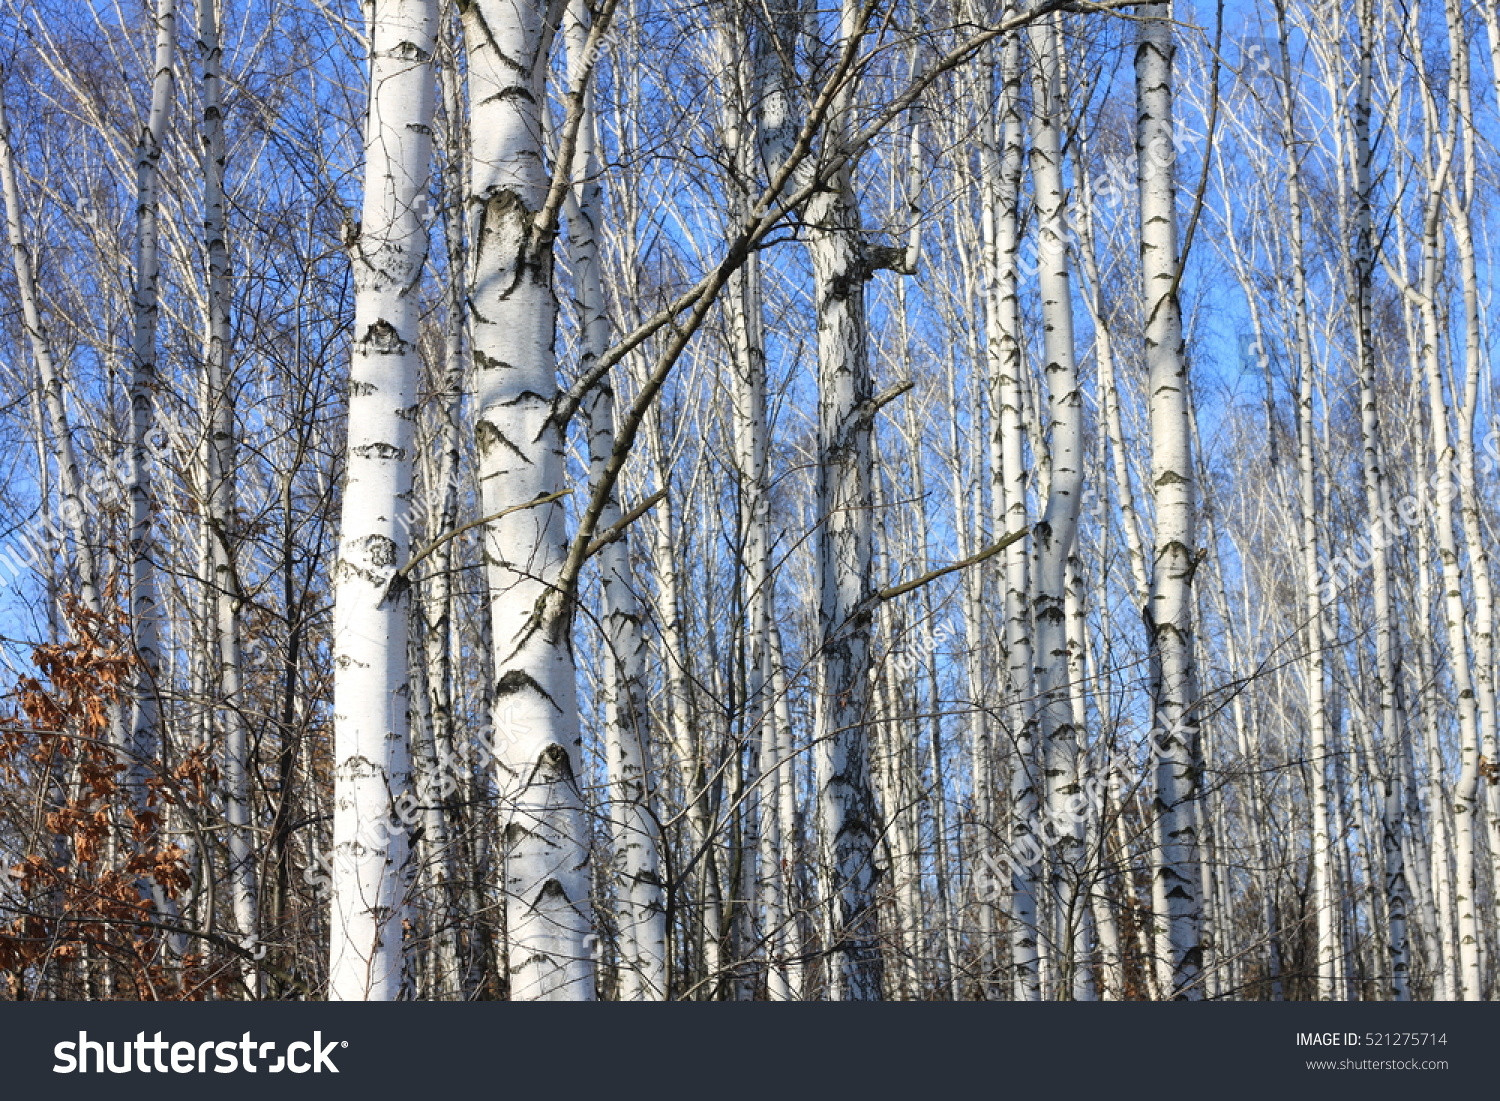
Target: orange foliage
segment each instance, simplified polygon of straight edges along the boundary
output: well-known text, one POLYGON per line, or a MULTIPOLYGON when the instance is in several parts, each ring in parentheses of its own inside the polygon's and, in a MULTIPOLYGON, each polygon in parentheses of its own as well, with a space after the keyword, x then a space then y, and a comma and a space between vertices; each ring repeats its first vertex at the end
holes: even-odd
POLYGON ((61 997, 191 999, 228 994, 229 972, 218 967, 211 978, 203 952, 169 953, 170 924, 152 900, 152 884, 169 903, 182 897, 192 881, 184 849, 161 838, 162 807, 205 808, 216 777, 207 746, 190 749, 166 773, 147 776, 143 798, 132 799, 124 781, 128 770, 112 740, 111 719, 137 666, 117 627, 74 602, 67 609, 73 640, 34 648, 33 659, 41 677, 20 677, 13 694, 20 713, 0 717, 0 775, 13 790, 30 790, 34 797, 16 822, 31 849, 9 871, 21 903, 0 930, 0 966, 13 996, 24 996, 25 975, 49 971, 61 997))

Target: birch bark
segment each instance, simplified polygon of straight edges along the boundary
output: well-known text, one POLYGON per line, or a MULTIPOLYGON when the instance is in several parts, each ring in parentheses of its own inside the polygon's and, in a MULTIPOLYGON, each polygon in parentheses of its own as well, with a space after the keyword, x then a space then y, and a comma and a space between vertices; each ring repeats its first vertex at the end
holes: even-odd
POLYGON ((1324 611, 1320 585, 1318 513, 1319 503, 1316 468, 1313 357, 1306 270, 1303 195, 1294 108, 1295 96, 1283 3, 1276 8, 1280 34, 1282 133, 1292 252, 1291 269, 1297 369, 1297 417, 1300 524, 1299 533, 1303 578, 1309 750, 1313 820, 1311 829, 1312 905, 1315 914, 1317 991, 1320 1000, 1341 1000, 1342 966, 1330 807, 1329 767, 1331 754, 1326 693, 1327 674, 1324 641, 1324 611))
POLYGON ((155 506, 147 452, 155 421, 155 396, 160 385, 157 348, 160 305, 160 162, 175 93, 177 12, 176 0, 160 0, 155 13, 156 32, 150 114, 136 147, 137 216, 133 308, 130 466, 128 491, 131 509, 130 558, 131 574, 131 613, 139 670, 126 763, 132 798, 138 812, 146 810, 146 778, 159 757, 160 608, 156 577, 155 506))
POLYGON ((226 807, 231 907, 237 931, 245 939, 258 936, 255 857, 251 831, 252 810, 250 745, 241 706, 241 638, 239 577, 235 557, 236 420, 232 387, 231 260, 229 255, 225 185, 226 152, 223 107, 223 56, 218 17, 219 0, 203 0, 198 9, 198 49, 202 75, 200 80, 204 249, 207 257, 207 313, 203 344, 202 407, 205 428, 201 463, 205 528, 203 533, 209 577, 210 651, 216 699, 222 728, 228 790, 226 807))
POLYGON ((1494 591, 1487 542, 1483 534, 1483 503, 1476 467, 1475 428, 1483 378, 1488 375, 1488 358, 1483 347, 1482 291, 1472 213, 1478 179, 1478 156, 1466 28, 1460 6, 1450 2, 1446 6, 1452 54, 1451 73, 1463 151, 1463 172, 1444 193, 1458 256, 1464 325, 1463 384, 1456 377, 1451 385, 1457 402, 1456 460, 1461 522, 1472 591, 1472 628, 1467 632, 1473 649, 1472 666, 1479 748, 1476 806, 1473 813, 1485 822, 1493 883, 1500 884, 1494 873, 1500 873, 1500 773, 1497 767, 1497 705, 1494 634, 1494 591))
POLYGON ((370 0, 370 92, 365 142, 365 187, 360 229, 352 247, 356 286, 356 312, 350 383, 347 456, 338 562, 335 567, 335 744, 334 873, 331 927, 330 996, 342 1000, 392 1000, 404 994, 403 927, 412 875, 407 829, 415 820, 410 778, 408 645, 410 513, 415 465, 420 287, 428 246, 437 7, 433 0, 370 0))
POLYGON ((1155 947, 1158 980, 1164 994, 1174 999, 1200 999, 1202 893, 1195 805, 1200 787, 1192 578, 1199 562, 1196 546, 1196 491, 1189 416, 1189 381, 1177 291, 1180 269, 1177 247, 1172 109, 1174 44, 1169 3, 1157 3, 1141 8, 1135 59, 1137 112, 1136 149, 1140 198, 1140 231, 1153 493, 1156 511, 1150 599, 1144 611, 1152 658, 1154 725, 1151 735, 1155 765, 1153 908, 1158 923, 1155 947))
MULTIPOLYGON (((870 420, 873 395, 867 347, 865 285, 871 273, 860 237, 860 215, 850 164, 845 164, 808 202, 806 211, 817 314, 819 417, 817 484, 819 525, 818 554, 820 604, 819 809, 827 895, 833 939, 829 983, 832 1000, 879 1000, 882 969, 875 901, 877 812, 870 782, 866 723, 869 717, 872 521, 870 420)), ((853 105, 852 89, 845 87, 831 115, 825 138, 830 149, 839 151, 842 128, 853 105)), ((859 32, 860 13, 852 2, 843 4, 840 35, 844 42, 859 32)))
POLYGON ((1401 839, 1404 792, 1398 763, 1405 759, 1406 719, 1401 704, 1398 681, 1398 642, 1390 578, 1389 531, 1390 502, 1385 469, 1383 434, 1379 409, 1372 299, 1375 245, 1370 137, 1372 41, 1376 28, 1371 0, 1359 0, 1356 17, 1358 68, 1352 123, 1354 134, 1353 167, 1354 239, 1353 272, 1356 352, 1360 379, 1362 466, 1372 559, 1372 590, 1376 633, 1375 686, 1378 697, 1378 734, 1381 794, 1380 811, 1387 920, 1388 967, 1387 994, 1396 1001, 1409 999, 1406 922, 1410 893, 1404 872, 1401 839))
MULTIPOLYGON (((1452 186, 1458 127, 1457 74, 1450 70, 1450 99, 1455 103, 1439 144, 1436 163, 1427 164, 1427 194, 1422 224, 1420 289, 1417 293, 1421 324, 1420 342, 1433 466, 1436 475, 1433 502, 1434 539, 1443 590, 1441 609, 1448 640, 1450 675, 1458 701, 1460 773, 1451 800, 1455 876, 1453 893, 1458 954, 1455 996, 1459 1001, 1483 999, 1478 898, 1479 839, 1475 832, 1480 811, 1479 790, 1480 723, 1469 646, 1463 563, 1455 535, 1454 500, 1459 494, 1456 448, 1451 444, 1449 404, 1445 390, 1441 358, 1444 341, 1438 312, 1443 248, 1442 215, 1448 188, 1452 186)), ((1424 90, 1424 111, 1429 121, 1436 115, 1430 94, 1424 90)), ((1450 37, 1461 41, 1461 32, 1450 22, 1450 37)), ((1434 853, 1434 859, 1447 860, 1447 853, 1434 853)))
POLYGON ((589 1000, 594 994, 588 831, 581 784, 581 744, 568 595, 556 592, 568 551, 564 506, 558 500, 532 504, 566 489, 563 430, 554 415, 560 396, 554 350, 557 305, 550 228, 536 226, 548 192, 542 137, 547 5, 539 0, 466 0, 461 6, 468 59, 472 153, 468 206, 474 225, 469 310, 475 370, 475 407, 481 505, 485 517, 508 513, 486 525, 485 549, 494 650, 494 728, 503 858, 504 914, 510 996, 518 1000, 589 1000))
MULTIPOLYGON (((1027 463, 1019 291, 1020 199, 1024 163, 1021 103, 1021 36, 1011 34, 1000 47, 999 148, 983 147, 987 202, 984 214, 991 240, 986 251, 991 270, 987 285, 987 361, 994 434, 991 445, 993 528, 998 533, 1027 528, 1029 471, 1027 463)), ((1010 742, 1010 833, 1018 837, 1031 832, 1039 805, 1036 768, 1029 540, 1021 540, 1002 551, 1006 724, 1010 742)), ((1013 993, 1017 1000, 1040 999, 1039 950, 1036 911, 1037 865, 1020 859, 1010 862, 1013 993)))
POLYGON ((1089 951, 1083 940, 1084 914, 1076 898, 1083 860, 1083 832, 1068 811, 1068 801, 1078 793, 1078 732, 1074 722, 1066 622, 1067 564, 1076 544, 1083 482, 1083 418, 1075 355, 1062 130, 1062 90, 1059 73, 1060 31, 1056 16, 1028 25, 1032 56, 1032 121, 1031 170, 1035 188, 1037 217, 1038 281, 1041 296, 1049 478, 1044 513, 1033 535, 1037 716, 1046 812, 1059 834, 1049 858, 1055 931, 1052 953, 1060 998, 1072 998, 1078 959, 1089 951))

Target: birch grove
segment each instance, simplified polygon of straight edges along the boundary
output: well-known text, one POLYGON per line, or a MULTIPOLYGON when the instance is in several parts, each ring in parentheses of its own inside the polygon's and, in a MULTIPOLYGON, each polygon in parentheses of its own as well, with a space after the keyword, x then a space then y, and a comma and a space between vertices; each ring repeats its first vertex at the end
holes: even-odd
POLYGON ((1500 417, 1491 355, 1500 121, 1500 17, 1473 0, 1032 3, 599 0, 149 0, 112 6, 0 0, 0 181, 6 222, 0 280, 0 655, 0 996, 17 999, 662 1000, 1484 1000, 1500 994, 1500 767, 1494 555, 1500 520, 1500 417))

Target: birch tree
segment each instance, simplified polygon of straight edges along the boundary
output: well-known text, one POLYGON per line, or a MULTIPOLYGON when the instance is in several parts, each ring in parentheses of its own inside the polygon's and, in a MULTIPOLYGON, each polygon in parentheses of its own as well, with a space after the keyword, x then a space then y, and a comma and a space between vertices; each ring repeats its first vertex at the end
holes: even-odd
POLYGON ((370 28, 370 94, 365 142, 365 183, 359 232, 350 245, 356 276, 356 310, 349 393, 349 429, 339 559, 335 569, 335 774, 334 877, 331 925, 330 996, 346 1000, 391 1000, 403 995, 403 928, 412 874, 407 832, 415 802, 410 786, 408 623, 411 494, 413 490, 420 288, 428 247, 437 6, 432 0, 372 0, 367 14, 370 28))
POLYGON ((474 0, 461 7, 467 53, 472 152, 467 204, 474 227, 468 303, 475 374, 475 426, 494 655, 493 737, 500 809, 506 972, 511 997, 520 1000, 579 1000, 594 996, 589 868, 569 594, 556 591, 568 550, 562 494, 565 490, 562 427, 556 416, 560 394, 554 348, 557 307, 552 251, 558 211, 544 163, 542 109, 547 69, 547 6, 530 0, 474 0))
POLYGON ((1149 736, 1154 760, 1155 860, 1153 870, 1153 909, 1157 925, 1155 959, 1161 989, 1167 996, 1192 1000, 1202 997, 1202 894, 1196 814, 1200 772, 1192 578, 1201 560, 1196 543, 1196 488, 1189 427, 1190 382, 1183 346, 1178 290, 1180 274, 1176 229, 1173 116, 1173 61, 1175 49, 1168 5, 1156 4, 1145 8, 1139 27, 1135 58, 1137 114, 1136 145, 1140 199, 1140 245, 1151 439, 1151 482, 1156 509, 1150 599, 1143 612, 1151 649, 1154 726, 1149 736))

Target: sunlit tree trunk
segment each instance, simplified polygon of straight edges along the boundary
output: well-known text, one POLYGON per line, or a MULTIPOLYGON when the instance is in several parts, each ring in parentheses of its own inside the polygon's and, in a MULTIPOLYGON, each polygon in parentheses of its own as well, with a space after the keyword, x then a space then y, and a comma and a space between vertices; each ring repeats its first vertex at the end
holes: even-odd
POLYGON ((1375 625, 1375 687, 1378 698, 1378 731, 1381 843, 1383 862, 1389 976, 1386 991, 1394 1000, 1408 1000, 1409 959, 1406 918, 1411 896, 1404 871, 1401 840, 1405 794, 1400 765, 1406 756, 1406 717, 1402 708, 1398 680, 1398 642, 1390 576, 1390 495, 1387 487, 1373 324, 1374 231, 1370 136, 1372 39, 1376 32, 1371 0, 1361 0, 1357 7, 1358 80, 1352 120, 1354 133, 1353 184, 1354 227, 1353 264, 1355 335, 1360 382, 1362 461, 1367 522, 1371 533, 1372 585, 1375 625))
POLYGON ((126 765, 133 801, 139 812, 147 809, 147 777, 159 762, 160 609, 156 578, 155 507, 148 451, 155 422, 155 400, 160 381, 157 359, 161 267, 160 256, 160 162, 174 98, 176 75, 177 10, 175 0, 161 0, 155 14, 156 30, 150 115, 137 144, 137 216, 133 305, 130 470, 131 533, 130 537, 131 613, 139 669, 126 765))
MULTIPOLYGON (((1021 105, 1021 39, 1012 34, 1000 45, 1001 83, 998 110, 998 149, 988 143, 981 149, 987 235, 987 365, 992 424, 991 457, 993 528, 996 532, 1022 530, 1028 526, 1027 491, 1031 472, 1026 460, 1025 405, 1019 295, 1020 199, 1024 162, 1021 105)), ((1039 805, 1034 737, 1033 652, 1028 545, 1024 539, 1002 551, 1005 684, 1005 731, 1010 743, 1010 828, 997 831, 1002 839, 1032 831, 1039 805)), ((1036 909, 1037 863, 1019 859, 1011 861, 1011 958, 1015 999, 1040 999, 1039 951, 1036 909)))
POLYGON ((446 253, 442 360, 434 439, 417 476, 423 477, 429 539, 440 540, 419 570, 422 581, 415 622, 420 629, 413 652, 423 662, 425 737, 412 743, 427 790, 418 789, 422 805, 422 874, 426 877, 428 896, 434 908, 429 994, 440 1001, 462 997, 475 977, 475 947, 464 934, 462 914, 474 912, 480 902, 466 881, 463 835, 470 819, 464 783, 472 777, 458 739, 456 679, 460 676, 461 644, 454 617, 462 605, 454 581, 458 540, 446 537, 460 527, 461 485, 464 471, 461 426, 467 359, 464 277, 468 254, 462 199, 465 177, 467 133, 456 65, 457 31, 440 6, 436 61, 441 116, 434 133, 442 135, 442 222, 446 253))
POLYGON ((1321 1000, 1341 1000, 1344 996, 1344 963, 1339 945, 1339 904, 1336 886, 1334 839, 1330 821, 1330 758, 1324 616, 1319 573, 1318 493, 1315 448, 1314 367, 1306 270, 1303 191, 1294 112, 1295 98, 1283 6, 1277 8, 1280 35, 1282 119, 1292 256, 1291 269, 1296 352, 1298 457, 1300 522, 1299 535, 1305 606, 1304 611, 1311 803, 1312 906, 1315 917, 1317 991, 1321 1000))
MULTIPOLYGON (((1480 277, 1472 212, 1479 183, 1479 136, 1473 122, 1476 106, 1471 91, 1467 30, 1459 4, 1447 3, 1455 103, 1450 109, 1456 114, 1463 147, 1462 173, 1444 193, 1459 263, 1464 340, 1462 383, 1456 377, 1451 386, 1458 405, 1455 442, 1461 525, 1472 590, 1472 628, 1467 632, 1473 649, 1473 683, 1481 765, 1474 814, 1484 820, 1493 884, 1500 885, 1500 766, 1497 762, 1497 705, 1494 632, 1494 589, 1483 519, 1482 492, 1476 468, 1476 420, 1485 381, 1489 378, 1489 359, 1484 348, 1482 297, 1486 288, 1480 277)), ((1475 891, 1480 889, 1477 869, 1475 891)))
POLYGON ((1067 562, 1075 548, 1083 483, 1083 411, 1075 358, 1062 133, 1062 90, 1059 72, 1060 30, 1054 17, 1029 25, 1032 60, 1031 170, 1036 193, 1038 269, 1043 338, 1043 373, 1047 387, 1045 420, 1050 469, 1043 514, 1033 536, 1035 650, 1038 730, 1046 812, 1059 833, 1049 859, 1053 931, 1051 953, 1059 998, 1073 998, 1078 961, 1089 953, 1083 938, 1084 917, 1076 889, 1083 870, 1082 825, 1073 822, 1066 803, 1078 793, 1078 730, 1074 725, 1066 624, 1067 562))
POLYGON ((472 0, 461 7, 468 59, 472 156, 468 201, 473 255, 469 295, 481 509, 488 518, 485 547, 494 653, 494 729, 502 843, 507 979, 513 1000, 590 1000, 594 993, 588 833, 582 791, 581 741, 571 631, 571 595, 556 592, 567 553, 564 506, 552 497, 565 489, 564 438, 555 414, 559 395, 554 346, 556 317, 551 226, 539 225, 548 192, 541 133, 546 74, 546 5, 536 0, 472 0))
MULTIPOLYGON (((1479 1000, 1483 997, 1479 916, 1480 812, 1479 787, 1480 724, 1469 645, 1463 561, 1456 536, 1455 498, 1459 496, 1457 452, 1451 440, 1450 409, 1443 377, 1442 354, 1445 341, 1438 311, 1444 241, 1442 218, 1447 192, 1454 184, 1458 128, 1458 74, 1450 68, 1450 115, 1440 139, 1434 134, 1436 163, 1426 163, 1427 194, 1423 209, 1419 303, 1421 322, 1420 342, 1432 461, 1436 473, 1433 496, 1434 547, 1440 568, 1441 612, 1447 635, 1449 673, 1457 699, 1459 776, 1448 801, 1452 811, 1455 927, 1458 951, 1455 999, 1479 1000)), ((1436 110, 1424 85, 1424 117, 1435 121, 1436 110)), ((1450 42, 1462 42, 1462 29, 1450 23, 1450 42)), ((1433 858, 1447 860, 1446 850, 1433 858)))
POLYGON ((410 509, 415 467, 420 287, 428 246, 437 7, 433 0, 374 0, 370 7, 371 47, 369 111, 365 139, 365 187, 359 235, 352 243, 356 293, 348 442, 339 559, 335 569, 335 752, 334 877, 331 922, 330 997, 348 1000, 391 1000, 403 994, 403 927, 412 876, 408 838, 416 804, 410 788, 408 630, 410 509))
POLYGON ((1189 412, 1189 381, 1178 298, 1179 259, 1177 250, 1172 115, 1174 41, 1168 4, 1160 3, 1141 8, 1135 60, 1137 109, 1136 148, 1140 194, 1140 228, 1152 481, 1156 512, 1150 599, 1144 611, 1152 657, 1155 849, 1153 875, 1153 908, 1157 925, 1155 952, 1159 983, 1166 997, 1193 999, 1202 997, 1201 885, 1195 803, 1200 791, 1193 580, 1199 561, 1195 529, 1196 495, 1189 412))
POLYGON ((210 615, 211 661, 215 702, 220 714, 226 770, 230 901, 237 932, 244 938, 258 937, 255 853, 252 832, 252 763, 241 692, 241 592, 236 560, 236 423, 232 377, 231 264, 228 246, 225 183, 226 150, 223 105, 222 49, 216 0, 204 0, 198 11, 201 119, 200 128, 203 198, 203 244, 207 259, 207 314, 203 343, 202 408, 204 435, 202 466, 210 615))
POLYGON ((83 606, 97 615, 102 609, 97 581, 96 559, 85 530, 86 508, 83 479, 72 428, 64 398, 65 383, 54 355, 53 343, 42 317, 40 297, 30 250, 26 243, 22 200, 4 100, 0 95, 0 182, 4 192, 7 238, 20 299, 22 324, 38 374, 45 427, 51 437, 58 470, 58 518, 73 535, 73 562, 83 606))
MULTIPOLYGON (((876 842, 880 827, 869 776, 868 747, 872 532, 871 457, 872 382, 868 359, 865 285, 871 274, 860 233, 860 215, 850 164, 845 164, 809 202, 806 213, 817 319, 819 417, 818 462, 820 677, 818 781, 826 897, 832 933, 829 985, 832 1000, 879 1000, 883 985, 874 891, 876 842)), ((844 114, 852 107, 852 91, 841 96, 827 140, 838 151, 844 114)), ((841 37, 845 40, 858 32, 858 8, 846 1, 841 18, 841 37)))

